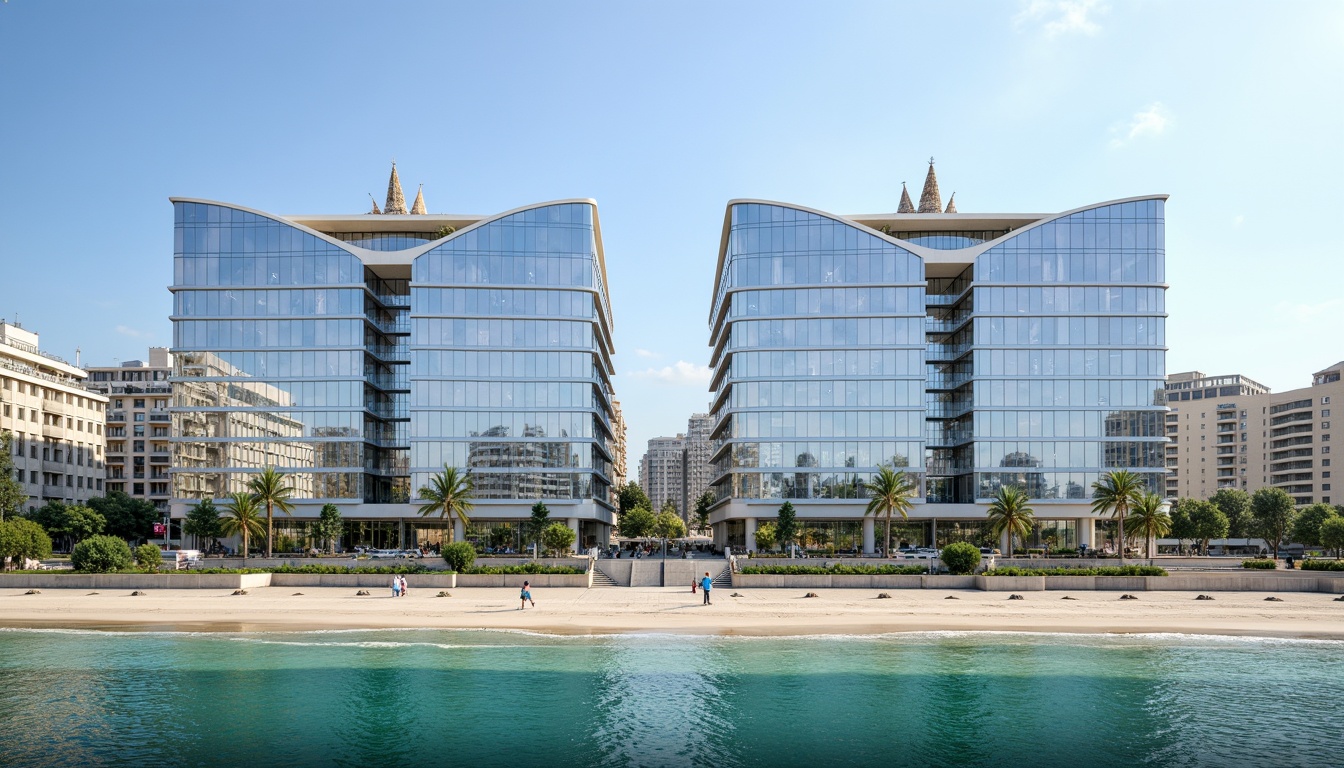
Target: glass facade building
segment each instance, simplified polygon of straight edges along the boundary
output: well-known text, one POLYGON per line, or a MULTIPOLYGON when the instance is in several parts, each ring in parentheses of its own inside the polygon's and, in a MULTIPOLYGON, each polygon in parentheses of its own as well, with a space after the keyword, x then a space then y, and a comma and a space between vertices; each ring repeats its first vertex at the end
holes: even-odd
POLYGON ((762 201, 731 201, 727 210, 710 317, 713 376, 715 533, 718 544, 752 549, 755 522, 774 518, 783 499, 792 501, 804 528, 839 549, 874 551, 872 520, 864 521, 865 484, 883 463, 915 475, 921 492, 899 539, 913 545, 982 538, 986 505, 1002 485, 1026 488, 1040 521, 1034 540, 1052 535, 1057 546, 1096 545, 1090 486, 1106 471, 1125 468, 1140 474, 1156 493, 1164 490, 1164 195, 1102 203, 1056 215, 1020 214, 902 213, 843 217, 792 205, 762 201))
POLYGON ((324 503, 336 504, 348 522, 345 546, 411 547, 440 541, 443 522, 418 516, 417 491, 447 465, 471 471, 477 494, 472 526, 457 536, 480 541, 528 516, 536 500, 545 500, 554 519, 571 524, 581 546, 606 542, 611 522, 611 319, 596 206, 592 201, 566 201, 530 206, 492 217, 417 214, 283 217, 211 201, 175 199, 172 514, 177 518, 202 497, 221 500, 269 465, 286 473, 299 502, 293 521, 279 519, 298 543, 324 503))

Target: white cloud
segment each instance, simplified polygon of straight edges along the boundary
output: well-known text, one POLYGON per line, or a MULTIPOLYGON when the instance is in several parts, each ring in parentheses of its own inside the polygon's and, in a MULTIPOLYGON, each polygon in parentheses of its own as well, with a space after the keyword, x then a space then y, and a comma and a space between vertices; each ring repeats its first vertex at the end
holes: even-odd
POLYGON ((649 368, 642 371, 633 371, 628 374, 633 378, 681 386, 689 386, 694 385, 707 386, 711 378, 712 370, 707 366, 697 365, 680 359, 673 365, 660 368, 649 368))
POLYGON ((1172 121, 1169 111, 1161 102, 1154 102, 1133 115, 1128 124, 1119 126, 1112 129, 1112 133, 1116 134, 1110 143, 1111 149, 1117 149, 1125 146, 1135 139, 1155 137, 1164 133, 1172 121))
POLYGON ((1329 299, 1324 301, 1314 303, 1281 301, 1275 305, 1274 314, 1277 318, 1290 320, 1293 324, 1310 323, 1318 323, 1325 319, 1341 314, 1340 308, 1344 308, 1344 299, 1329 299))
POLYGON ((1102 29, 1093 17, 1106 13, 1110 8, 1100 0, 1028 0, 1015 18, 1015 25, 1020 26, 1040 24, 1046 35, 1051 38, 1067 34, 1078 33, 1090 36, 1096 35, 1102 29))
POLYGON ((136 329, 123 325, 117 325, 114 330, 119 334, 133 338, 148 338, 152 335, 147 332, 140 331, 136 329))
POLYGON ((648 359, 655 359, 661 356, 657 353, 641 348, 637 348, 632 351, 638 357, 648 359))
POLYGON ((1239 229, 1243 226, 1244 222, 1244 215, 1236 215, 1232 220, 1232 225, 1234 229, 1239 229))

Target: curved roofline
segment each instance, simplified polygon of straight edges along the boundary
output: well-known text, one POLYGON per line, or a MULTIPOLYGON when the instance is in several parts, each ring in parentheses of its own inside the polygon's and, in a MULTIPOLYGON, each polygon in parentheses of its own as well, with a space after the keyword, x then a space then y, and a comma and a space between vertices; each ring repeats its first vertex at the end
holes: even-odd
MULTIPOLYGON (((1035 227, 1087 210, 1131 202, 1156 199, 1167 201, 1169 194, 1150 194, 1122 198, 1086 205, 1054 214, 1047 215, 1027 225, 1009 232, 995 239, 966 248, 953 250, 933 249, 896 238, 846 216, 835 214, 801 205, 771 200, 751 198, 733 198, 726 204, 724 222, 711 299, 711 315, 708 320, 712 328, 715 322, 715 305, 725 263, 728 234, 731 228, 731 210, 734 205, 745 204, 760 204, 784 207, 813 214, 855 227, 903 249, 921 258, 927 263, 972 263, 984 252, 1035 227)), ((983 214, 951 214, 955 216, 983 216, 983 214)))

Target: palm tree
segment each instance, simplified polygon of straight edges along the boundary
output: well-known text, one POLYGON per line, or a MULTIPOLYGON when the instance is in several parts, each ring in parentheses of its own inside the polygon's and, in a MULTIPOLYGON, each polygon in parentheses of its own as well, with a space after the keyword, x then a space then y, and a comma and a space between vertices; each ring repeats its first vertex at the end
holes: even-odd
POLYGON ((1008 557, 1014 556, 1014 536, 1023 540, 1024 545, 1034 526, 1034 510, 1028 506, 1029 497, 1023 489, 1015 486, 1001 486, 988 509, 987 518, 993 537, 1000 539, 1006 531, 1008 535, 1008 557))
POLYGON ((1124 531, 1124 519, 1128 512, 1136 506, 1144 493, 1146 487, 1141 477, 1127 470, 1117 470, 1106 473, 1093 485, 1093 499, 1092 508, 1095 514, 1109 513, 1118 523, 1118 532, 1120 565, 1124 564, 1125 536, 1124 531))
POLYGON ((259 504, 265 504, 267 521, 266 538, 266 555, 269 559, 273 553, 273 510, 278 509, 288 515, 292 513, 293 507, 289 500, 295 489, 285 484, 284 475, 271 467, 266 467, 263 473, 249 481, 249 488, 259 504))
POLYGON ((878 474, 871 483, 865 483, 865 487, 871 498, 865 510, 865 515, 883 516, 885 520, 885 555, 890 558, 891 530, 892 513, 899 513, 903 520, 908 520, 908 514, 912 507, 911 498, 917 495, 917 487, 915 481, 903 471, 898 471, 889 466, 878 467, 878 474))
POLYGON ((1170 516, 1163 508, 1164 500, 1155 493, 1144 493, 1133 507, 1130 517, 1132 521, 1132 530, 1143 534, 1145 542, 1145 550, 1149 559, 1153 557, 1151 542, 1155 539, 1165 535, 1170 532, 1172 525, 1172 520, 1170 516))
POLYGON ((243 542, 242 552, 245 560, 248 556, 250 537, 263 535, 264 531, 259 515, 259 502, 254 495, 243 492, 237 492, 231 495, 224 508, 225 515, 220 519, 220 530, 228 536, 241 534, 243 542))
MULTIPOLYGON (((468 471, 459 474, 457 468, 445 464, 444 471, 430 477, 430 485, 421 488, 418 493, 418 499, 429 502, 419 509, 419 514, 426 517, 437 512, 442 519, 450 520, 455 517, 462 522, 464 526, 470 524, 468 513, 473 509, 474 483, 468 471)), ((453 526, 449 525, 447 530, 448 542, 453 543, 455 535, 453 526)))

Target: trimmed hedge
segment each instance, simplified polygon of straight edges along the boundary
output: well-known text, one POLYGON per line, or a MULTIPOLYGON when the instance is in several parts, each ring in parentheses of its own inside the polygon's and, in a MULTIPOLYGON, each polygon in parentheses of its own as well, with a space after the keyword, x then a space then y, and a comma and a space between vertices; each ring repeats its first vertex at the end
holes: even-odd
POLYGON ((929 569, 928 565, 856 565, 836 564, 829 567, 792 565, 745 566, 741 570, 742 574, 787 575, 920 575, 928 573, 929 569))
POLYGON ((1161 567, 1132 565, 1120 567, 1067 568, 1063 567, 1034 569, 1030 568, 1010 567, 997 568, 985 571, 984 576, 1167 576, 1168 572, 1161 567))
POLYGON ((1256 558, 1258 559, 1248 559, 1242 561, 1241 567, 1246 569, 1273 570, 1278 569, 1276 560, 1256 558))
POLYGON ((1302 570, 1317 571, 1344 571, 1344 560, 1323 560, 1307 559, 1302 562, 1300 566, 1302 570))
POLYGON ((967 542, 955 542, 945 546, 941 553, 942 562, 952 574, 964 575, 973 573, 981 560, 981 554, 979 548, 967 542))
POLYGON ((487 575, 514 574, 544 575, 548 574, 561 575, 584 574, 585 570, 570 566, 555 566, 536 563, 525 563, 527 564, 504 566, 478 566, 464 569, 461 574, 474 575, 480 574, 487 575))
POLYGON ((126 541, 114 536, 98 535, 84 539, 73 548, 71 559, 75 570, 87 573, 110 573, 128 569, 133 561, 132 551, 126 541))

